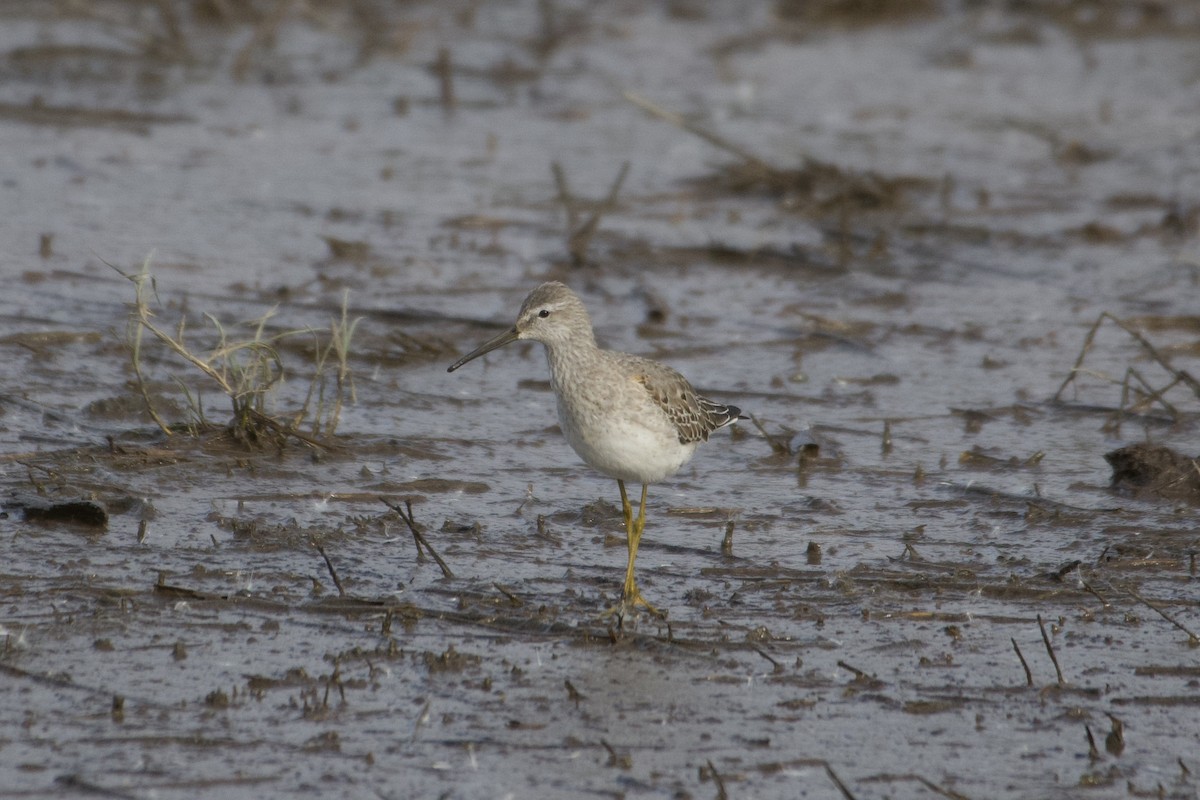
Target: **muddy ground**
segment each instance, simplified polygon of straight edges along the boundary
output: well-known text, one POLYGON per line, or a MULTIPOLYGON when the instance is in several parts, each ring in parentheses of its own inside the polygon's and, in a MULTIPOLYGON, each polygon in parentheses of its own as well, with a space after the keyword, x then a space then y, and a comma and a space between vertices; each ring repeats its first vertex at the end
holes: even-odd
POLYGON ((0 134, 3 144, 0 442, 5 563, 0 569, 0 797, 893 798, 1197 797, 1200 784, 1200 595, 1196 506, 1187 496, 1112 490, 1106 452, 1145 441, 1199 454, 1200 11, 1195 4, 1105 1, 869 3, 451 3, 64 0, 5 4, 0 12, 0 134), (509 323, 528 289, 554 277, 583 295, 604 344, 671 362, 709 396, 739 405, 752 419, 716 436, 676 478, 654 488, 638 570, 644 593, 670 615, 610 624, 625 557, 616 485, 582 465, 558 434, 544 360, 536 346, 512 346, 449 376, 447 364, 509 323), (136 323, 134 276, 145 268, 141 309, 178 350, 136 323), (240 426, 219 382, 243 393, 240 426))

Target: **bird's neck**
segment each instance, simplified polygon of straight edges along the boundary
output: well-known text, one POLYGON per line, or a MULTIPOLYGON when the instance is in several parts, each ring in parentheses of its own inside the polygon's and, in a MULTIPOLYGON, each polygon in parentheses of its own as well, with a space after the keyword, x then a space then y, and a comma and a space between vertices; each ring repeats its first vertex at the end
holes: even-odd
POLYGON ((594 360, 588 356, 599 349, 590 330, 587 336, 578 335, 562 342, 546 344, 545 348, 552 381, 556 388, 568 386, 577 383, 573 373, 583 370, 587 370, 594 360))

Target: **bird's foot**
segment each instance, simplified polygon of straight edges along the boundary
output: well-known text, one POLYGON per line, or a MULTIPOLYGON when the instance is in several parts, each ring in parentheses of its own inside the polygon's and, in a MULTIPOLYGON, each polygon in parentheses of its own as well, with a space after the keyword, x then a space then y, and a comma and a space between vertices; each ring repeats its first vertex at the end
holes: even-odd
POLYGON ((651 614, 661 620, 667 620, 667 613, 654 606, 643 597, 635 585, 631 591, 626 591, 623 596, 621 602, 607 609, 600 617, 606 621, 615 619, 618 629, 622 628, 625 619, 636 614, 639 607, 643 608, 651 614))

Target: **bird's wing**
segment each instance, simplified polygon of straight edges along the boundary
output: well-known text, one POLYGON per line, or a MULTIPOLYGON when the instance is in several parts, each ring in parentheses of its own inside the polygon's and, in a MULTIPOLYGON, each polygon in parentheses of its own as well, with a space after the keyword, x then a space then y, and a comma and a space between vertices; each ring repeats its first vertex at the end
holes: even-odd
POLYGON ((639 369, 634 372, 633 379, 645 388, 651 401, 662 410, 676 430, 682 444, 706 441, 712 432, 737 420, 740 413, 739 409, 714 402, 698 394, 683 376, 674 370, 654 363, 652 369, 639 369))

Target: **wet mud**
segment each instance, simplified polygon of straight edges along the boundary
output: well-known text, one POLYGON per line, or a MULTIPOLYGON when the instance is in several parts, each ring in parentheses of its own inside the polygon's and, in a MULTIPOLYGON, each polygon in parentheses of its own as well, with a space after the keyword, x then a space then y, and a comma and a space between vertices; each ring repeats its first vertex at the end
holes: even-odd
POLYGON ((1200 784, 1200 604, 1194 453, 1200 452, 1197 48, 1200 16, 1192 5, 1148 3, 610 3, 158 2, 9 3, 0 12, 0 119, 6 155, 0 342, 0 529, 7 547, 0 573, 0 797, 1195 798, 1200 784), (581 464, 560 436, 541 350, 517 344, 448 376, 447 365, 509 324, 529 288, 548 278, 567 281, 587 302, 603 344, 669 362, 709 397, 738 405, 751 418, 714 436, 676 477, 652 488, 638 584, 668 619, 604 617, 619 595, 626 550, 616 485, 581 464))

